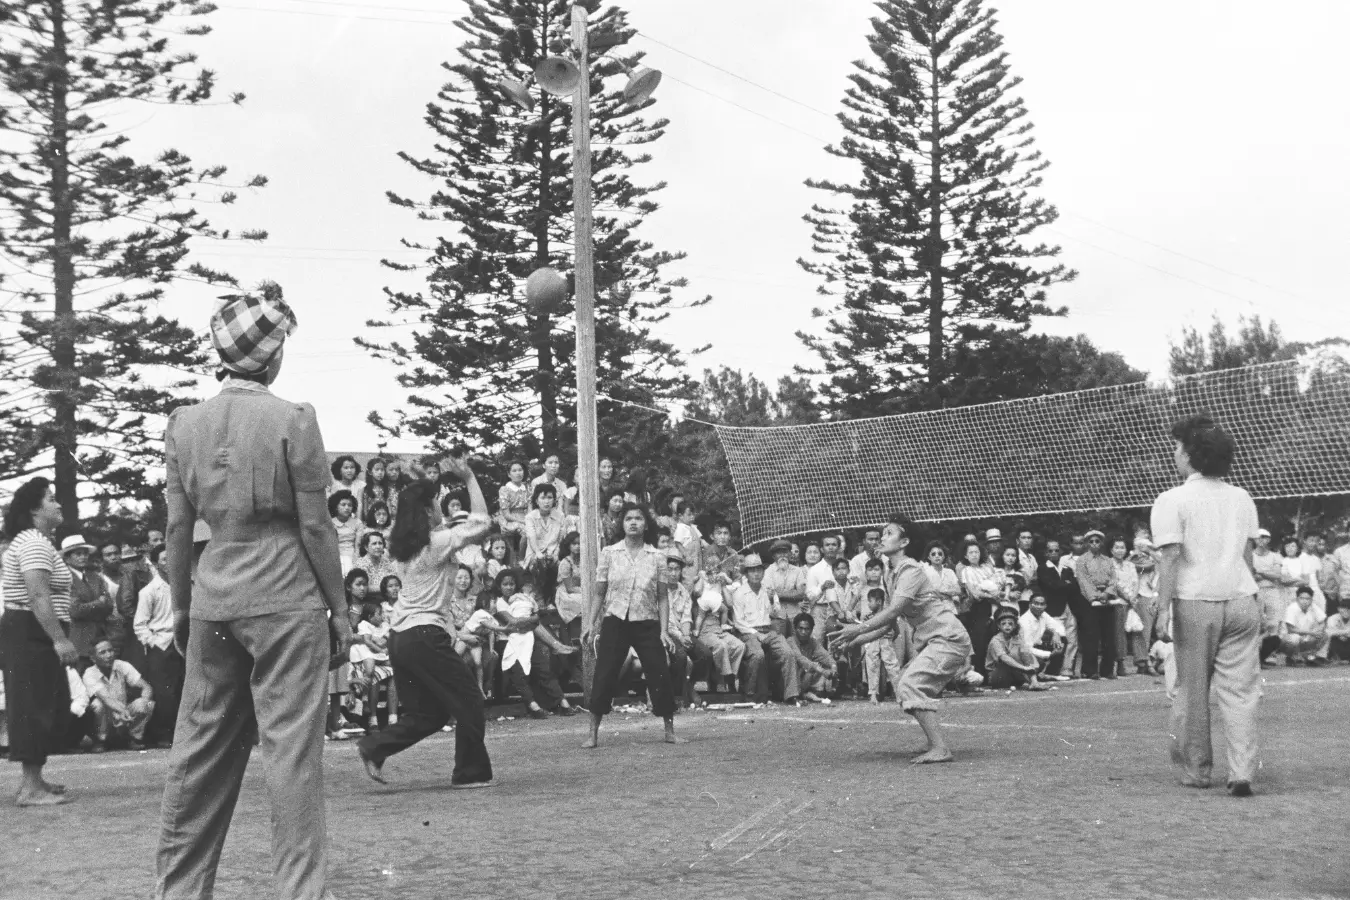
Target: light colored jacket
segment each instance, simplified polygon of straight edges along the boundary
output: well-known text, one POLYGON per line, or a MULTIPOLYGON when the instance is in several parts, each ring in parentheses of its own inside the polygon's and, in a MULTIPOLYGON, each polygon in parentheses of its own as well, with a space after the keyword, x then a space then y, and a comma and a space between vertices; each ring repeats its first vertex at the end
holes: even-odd
POLYGON ((313 406, 285 401, 258 384, 230 379, 218 395, 199 404, 177 408, 170 416, 165 437, 167 492, 184 494, 198 517, 210 526, 212 537, 200 560, 193 588, 191 617, 208 621, 229 621, 272 613, 325 609, 319 582, 302 544, 295 492, 324 492, 332 479, 313 406))

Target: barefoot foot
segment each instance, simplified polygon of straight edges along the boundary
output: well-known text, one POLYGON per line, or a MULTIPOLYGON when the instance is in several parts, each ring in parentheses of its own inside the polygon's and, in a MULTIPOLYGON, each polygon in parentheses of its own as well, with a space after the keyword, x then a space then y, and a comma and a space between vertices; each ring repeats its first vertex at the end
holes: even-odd
POLYGON ((594 736, 590 736, 581 746, 581 749, 596 749, 598 746, 598 738, 594 736))
POLYGON ((930 750, 915 757, 910 762, 917 765, 942 763, 951 762, 953 759, 951 752, 945 748, 930 750))
POLYGON ((37 791, 20 791, 16 797, 16 805, 20 807, 31 807, 60 805, 69 802, 71 798, 64 794, 51 793, 45 790, 37 791))
POLYGON ((664 742, 670 744, 687 744, 689 740, 678 736, 672 731, 666 731, 664 737, 664 742))
POLYGON ((42 788, 46 791, 53 794, 62 795, 66 793, 66 786, 62 784, 48 782, 44 780, 42 782, 42 788))

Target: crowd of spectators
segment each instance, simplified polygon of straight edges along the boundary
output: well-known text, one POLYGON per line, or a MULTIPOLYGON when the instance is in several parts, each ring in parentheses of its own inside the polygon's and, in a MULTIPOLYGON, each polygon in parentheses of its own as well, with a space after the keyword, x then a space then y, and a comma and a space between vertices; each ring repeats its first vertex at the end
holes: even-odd
MULTIPOLYGON (((852 698, 884 702, 917 649, 902 619, 889 634, 845 653, 831 650, 829 634, 839 624, 861 621, 888 604, 887 560, 878 553, 880 530, 806 535, 738 548, 718 510, 700 510, 676 488, 649 491, 646 482, 601 459, 600 540, 607 546, 624 540, 620 512, 628 502, 641 505, 647 516, 646 541, 664 553, 670 601, 671 673, 681 707, 726 699, 797 704, 852 698)), ((1171 692, 1170 637, 1158 618, 1158 554, 1147 533, 1108 535, 1098 530, 1059 535, 993 527, 963 535, 953 546, 930 542, 918 553, 935 588, 968 630, 975 651, 949 689, 1044 689, 1047 682, 1163 674, 1171 692)), ((174 648, 163 533, 151 529, 136 543, 92 545, 67 528, 58 544, 59 512, 44 481, 39 491, 16 496, 4 520, 3 579, 6 610, 32 610, 34 595, 43 595, 72 649, 64 655, 70 714, 60 746, 90 752, 171 744, 184 663, 174 648)), ((457 646, 489 701, 517 697, 532 718, 574 712, 566 696, 581 689, 581 597, 578 490, 562 479, 559 456, 551 455, 532 468, 513 462, 498 493, 493 527, 483 542, 459 550, 450 606, 457 646)), ((333 461, 328 504, 344 572, 349 618, 357 638, 347 661, 330 671, 328 736, 341 739, 397 721, 399 699, 388 654, 389 616, 402 586, 386 553, 390 526, 414 469, 440 483, 435 462, 341 455, 333 461)), ((1263 529, 1253 558, 1262 612, 1262 665, 1350 664, 1350 541, 1332 550, 1318 533, 1273 540, 1263 529)), ((458 483, 438 487, 438 502, 449 526, 468 517, 458 483)), ((34 682, 5 661, 9 703, 34 682)), ((633 655, 623 670, 624 689, 642 696, 641 665, 633 655)))

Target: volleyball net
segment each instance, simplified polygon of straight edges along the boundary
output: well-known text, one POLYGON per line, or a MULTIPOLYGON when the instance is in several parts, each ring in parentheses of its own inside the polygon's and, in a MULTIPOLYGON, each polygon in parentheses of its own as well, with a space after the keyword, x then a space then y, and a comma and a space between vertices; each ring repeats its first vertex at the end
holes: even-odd
POLYGON ((745 544, 775 537, 880 524, 897 510, 917 521, 943 521, 1150 506, 1158 494, 1178 483, 1169 428, 1181 416, 1206 411, 1236 438, 1237 453, 1230 479, 1258 499, 1350 493, 1350 361, 1334 348, 1323 348, 1298 359, 1189 376, 1159 384, 1147 382, 964 407, 868 419, 774 428, 716 427, 731 468, 745 544))

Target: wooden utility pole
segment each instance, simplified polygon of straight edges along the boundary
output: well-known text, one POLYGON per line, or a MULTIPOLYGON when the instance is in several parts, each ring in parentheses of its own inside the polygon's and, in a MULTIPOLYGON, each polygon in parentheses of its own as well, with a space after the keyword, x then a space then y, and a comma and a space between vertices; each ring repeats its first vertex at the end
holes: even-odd
MULTIPOLYGON (((576 350, 578 446, 578 466, 577 479, 581 517, 581 588, 585 605, 583 631, 598 621, 595 577, 599 554, 598 437, 597 432, 594 300, 594 265, 592 239, 592 202, 590 128, 590 81, 587 10, 579 4, 572 7, 572 38, 580 74, 579 84, 573 98, 573 161, 575 269, 576 350)), ((586 701, 588 705, 595 664, 593 649, 589 642, 583 642, 583 676, 586 701)))

